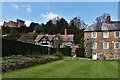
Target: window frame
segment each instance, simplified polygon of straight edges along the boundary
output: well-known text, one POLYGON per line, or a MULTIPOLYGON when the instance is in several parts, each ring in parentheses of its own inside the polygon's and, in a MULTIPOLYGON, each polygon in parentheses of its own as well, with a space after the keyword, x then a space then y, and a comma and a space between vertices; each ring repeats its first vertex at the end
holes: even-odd
POLYGON ((98 42, 93 42, 92 47, 92 49, 97 49, 97 43, 98 42), (95 47, 93 47, 93 44, 95 43, 95 47))
POLYGON ((114 49, 120 49, 120 43, 120 42, 114 42, 114 49), (119 48, 116 48, 116 43, 118 43, 119 44, 119 48))
POLYGON ((91 34, 91 38, 97 38, 97 32, 92 32, 91 34), (95 36, 96 37, 92 36, 95 34, 94 33, 96 33, 95 36))
POLYGON ((103 34, 103 38, 109 38, 109 31, 104 31, 103 34), (107 32, 107 37, 105 33, 105 32, 107 32))
POLYGON ((115 31, 114 34, 114 38, 119 38, 120 38, 120 31, 115 31), (119 32, 119 36, 118 37, 116 36, 116 32, 119 32))
POLYGON ((109 49, 109 44, 110 46, 109 42, 104 42, 103 43, 103 49, 107 49, 109 49), (105 48, 105 43, 107 43, 108 48, 107 46, 107 48, 105 48))

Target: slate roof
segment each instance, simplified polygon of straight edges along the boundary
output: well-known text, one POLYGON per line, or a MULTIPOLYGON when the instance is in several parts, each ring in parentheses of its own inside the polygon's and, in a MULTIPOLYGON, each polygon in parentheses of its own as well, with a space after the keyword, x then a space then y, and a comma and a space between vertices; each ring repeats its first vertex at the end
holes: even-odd
POLYGON ((83 31, 87 32, 88 30, 88 32, 99 31, 115 31, 120 30, 120 21, 111 21, 111 23, 110 24, 104 23, 106 22, 102 23, 95 23, 91 25, 85 30, 83 31))

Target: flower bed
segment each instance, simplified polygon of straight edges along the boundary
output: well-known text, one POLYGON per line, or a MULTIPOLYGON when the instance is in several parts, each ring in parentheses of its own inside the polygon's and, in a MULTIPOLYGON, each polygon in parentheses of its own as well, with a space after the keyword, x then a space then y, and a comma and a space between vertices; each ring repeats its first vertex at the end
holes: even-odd
POLYGON ((61 58, 56 56, 50 55, 25 55, 27 56, 18 55, 16 56, 14 55, 10 56, 4 57, 2 59, 2 64, 0 66, 0 71, 5 72, 17 69, 27 68, 31 66, 37 65, 38 64, 42 64, 54 61, 62 59, 61 58))

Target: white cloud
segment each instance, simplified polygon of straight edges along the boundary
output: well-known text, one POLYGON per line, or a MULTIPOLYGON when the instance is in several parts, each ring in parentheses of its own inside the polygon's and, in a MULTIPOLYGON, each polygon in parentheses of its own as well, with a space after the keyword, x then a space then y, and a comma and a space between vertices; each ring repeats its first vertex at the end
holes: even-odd
POLYGON ((3 22, 0 22, 0 26, 4 25, 3 24, 3 22))
POLYGON ((25 20, 25 23, 27 27, 29 27, 31 22, 33 21, 25 20))
POLYGON ((32 11, 32 7, 29 5, 23 5, 22 8, 23 6, 24 10, 25 8, 27 13, 31 13, 32 11))
POLYGON ((46 13, 41 15, 44 19, 49 20, 53 19, 54 18, 59 16, 59 15, 52 12, 46 12, 46 13))
POLYGON ((20 6, 15 4, 10 5, 14 8, 12 9, 18 10, 20 6))

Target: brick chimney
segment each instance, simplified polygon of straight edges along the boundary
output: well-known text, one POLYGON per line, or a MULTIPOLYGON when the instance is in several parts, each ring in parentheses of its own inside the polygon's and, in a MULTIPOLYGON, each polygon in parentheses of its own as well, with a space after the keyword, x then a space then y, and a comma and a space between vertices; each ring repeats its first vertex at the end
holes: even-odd
POLYGON ((64 35, 67 36, 67 29, 64 30, 64 35))
POLYGON ((110 24, 111 20, 110 16, 111 15, 107 16, 106 23, 109 24, 110 24))

